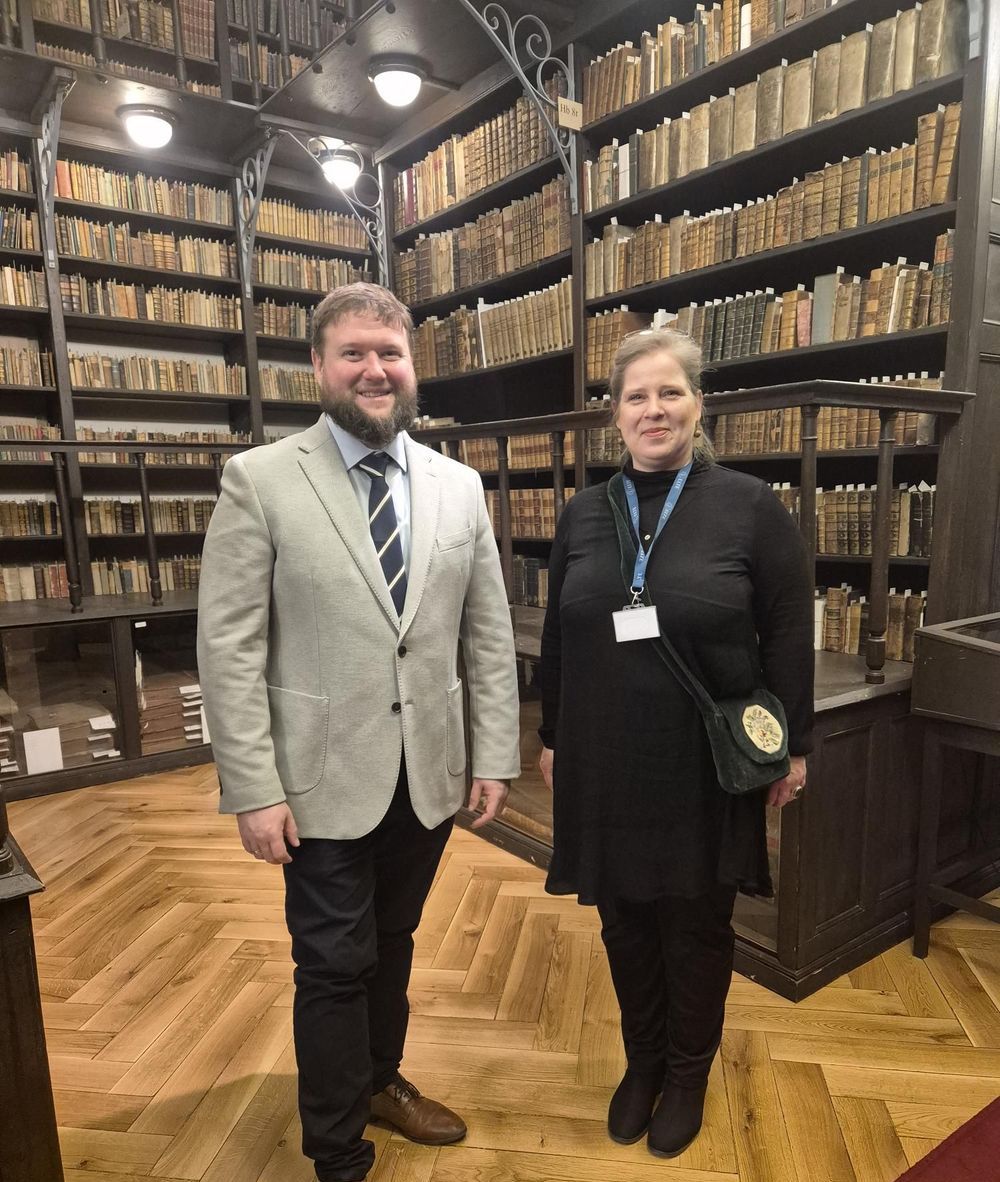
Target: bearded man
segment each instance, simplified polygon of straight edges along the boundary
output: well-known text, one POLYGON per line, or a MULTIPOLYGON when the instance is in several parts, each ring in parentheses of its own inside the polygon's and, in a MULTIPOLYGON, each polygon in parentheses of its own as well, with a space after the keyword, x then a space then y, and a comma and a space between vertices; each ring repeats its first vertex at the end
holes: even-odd
POLYGON ((409 311, 387 289, 359 282, 334 290, 316 307, 312 326, 312 360, 324 414, 308 430, 230 458, 204 546, 199 605, 199 674, 220 782, 222 812, 236 815, 244 849, 258 860, 284 866, 287 923, 295 966, 294 1030, 304 1154, 313 1159, 320 1182, 363 1180, 374 1161, 374 1145, 362 1135, 371 1114, 418 1142, 439 1145, 462 1139, 467 1129, 458 1115, 420 1093, 399 1074, 408 1017, 407 992, 415 929, 471 772, 470 808, 482 810, 476 826, 499 815, 510 779, 519 774, 518 703, 513 638, 497 549, 479 477, 474 471, 416 442, 406 433, 418 410, 409 311), (471 750, 467 755, 459 645, 467 672, 471 750))

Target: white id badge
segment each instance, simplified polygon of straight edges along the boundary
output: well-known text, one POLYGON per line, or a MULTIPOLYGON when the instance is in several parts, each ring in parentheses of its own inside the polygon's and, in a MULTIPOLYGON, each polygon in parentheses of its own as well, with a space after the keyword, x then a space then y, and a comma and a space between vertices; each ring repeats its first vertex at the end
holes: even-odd
POLYGON ((617 642, 621 643, 641 639, 660 637, 656 605, 638 605, 613 612, 613 619, 617 642))

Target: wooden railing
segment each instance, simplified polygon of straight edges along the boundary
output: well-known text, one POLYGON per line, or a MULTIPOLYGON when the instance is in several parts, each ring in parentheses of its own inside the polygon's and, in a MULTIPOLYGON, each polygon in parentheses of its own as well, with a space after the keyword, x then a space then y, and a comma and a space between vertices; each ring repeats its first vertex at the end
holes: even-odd
MULTIPOLYGON (((874 506, 869 616, 865 652, 868 682, 878 684, 884 681, 888 604, 891 495, 894 482, 895 425, 899 413, 913 411, 938 415, 940 435, 945 435, 973 394, 888 385, 819 380, 705 395, 704 408, 709 435, 719 415, 798 408, 801 414, 800 491, 799 524, 815 572, 816 555, 817 420, 822 406, 877 410, 880 421, 877 468, 877 492, 874 506)), ((566 431, 607 426, 609 419, 608 411, 594 410, 565 414, 422 430, 415 433, 421 441, 438 444, 457 459, 462 440, 491 438, 496 440, 500 511, 498 527, 503 570, 509 594, 513 583, 513 546, 510 505, 510 480, 507 446, 511 436, 545 433, 550 435, 556 517, 564 506, 564 443, 566 431)), ((584 471, 582 438, 576 450, 578 473, 584 471)))

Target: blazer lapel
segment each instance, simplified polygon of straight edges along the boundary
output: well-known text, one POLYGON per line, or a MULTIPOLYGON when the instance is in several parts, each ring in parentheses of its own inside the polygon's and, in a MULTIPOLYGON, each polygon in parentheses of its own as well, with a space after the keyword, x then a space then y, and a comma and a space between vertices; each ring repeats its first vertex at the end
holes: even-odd
POLYGON ((385 577, 372 545, 369 527, 341 455, 324 418, 301 435, 299 464, 377 600, 395 630, 399 621, 387 587, 385 577))
POLYGON ((434 453, 407 438, 405 442, 410 488, 411 545, 406 597, 400 628, 401 633, 407 629, 413 620, 426 585, 429 568, 437 534, 440 488, 433 462, 434 453))

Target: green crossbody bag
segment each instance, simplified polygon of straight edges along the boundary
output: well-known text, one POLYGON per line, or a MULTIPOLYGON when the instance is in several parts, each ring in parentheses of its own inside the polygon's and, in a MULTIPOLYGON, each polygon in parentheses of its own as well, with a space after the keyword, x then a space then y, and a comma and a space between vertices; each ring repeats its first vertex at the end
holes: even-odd
MULTIPOLYGON (((696 704, 702 717, 710 744, 720 786, 729 794, 740 795, 759 790, 786 776, 790 769, 787 741, 787 724, 784 710, 778 698, 763 686, 744 696, 717 700, 713 698, 683 660, 664 633, 661 625, 659 638, 650 639, 655 651, 696 704)), ((637 549, 617 496, 621 489, 622 477, 617 473, 608 483, 608 497, 619 541, 622 577, 626 588, 630 590, 637 549)), ((644 587, 643 602, 651 604, 648 592, 644 587)))

